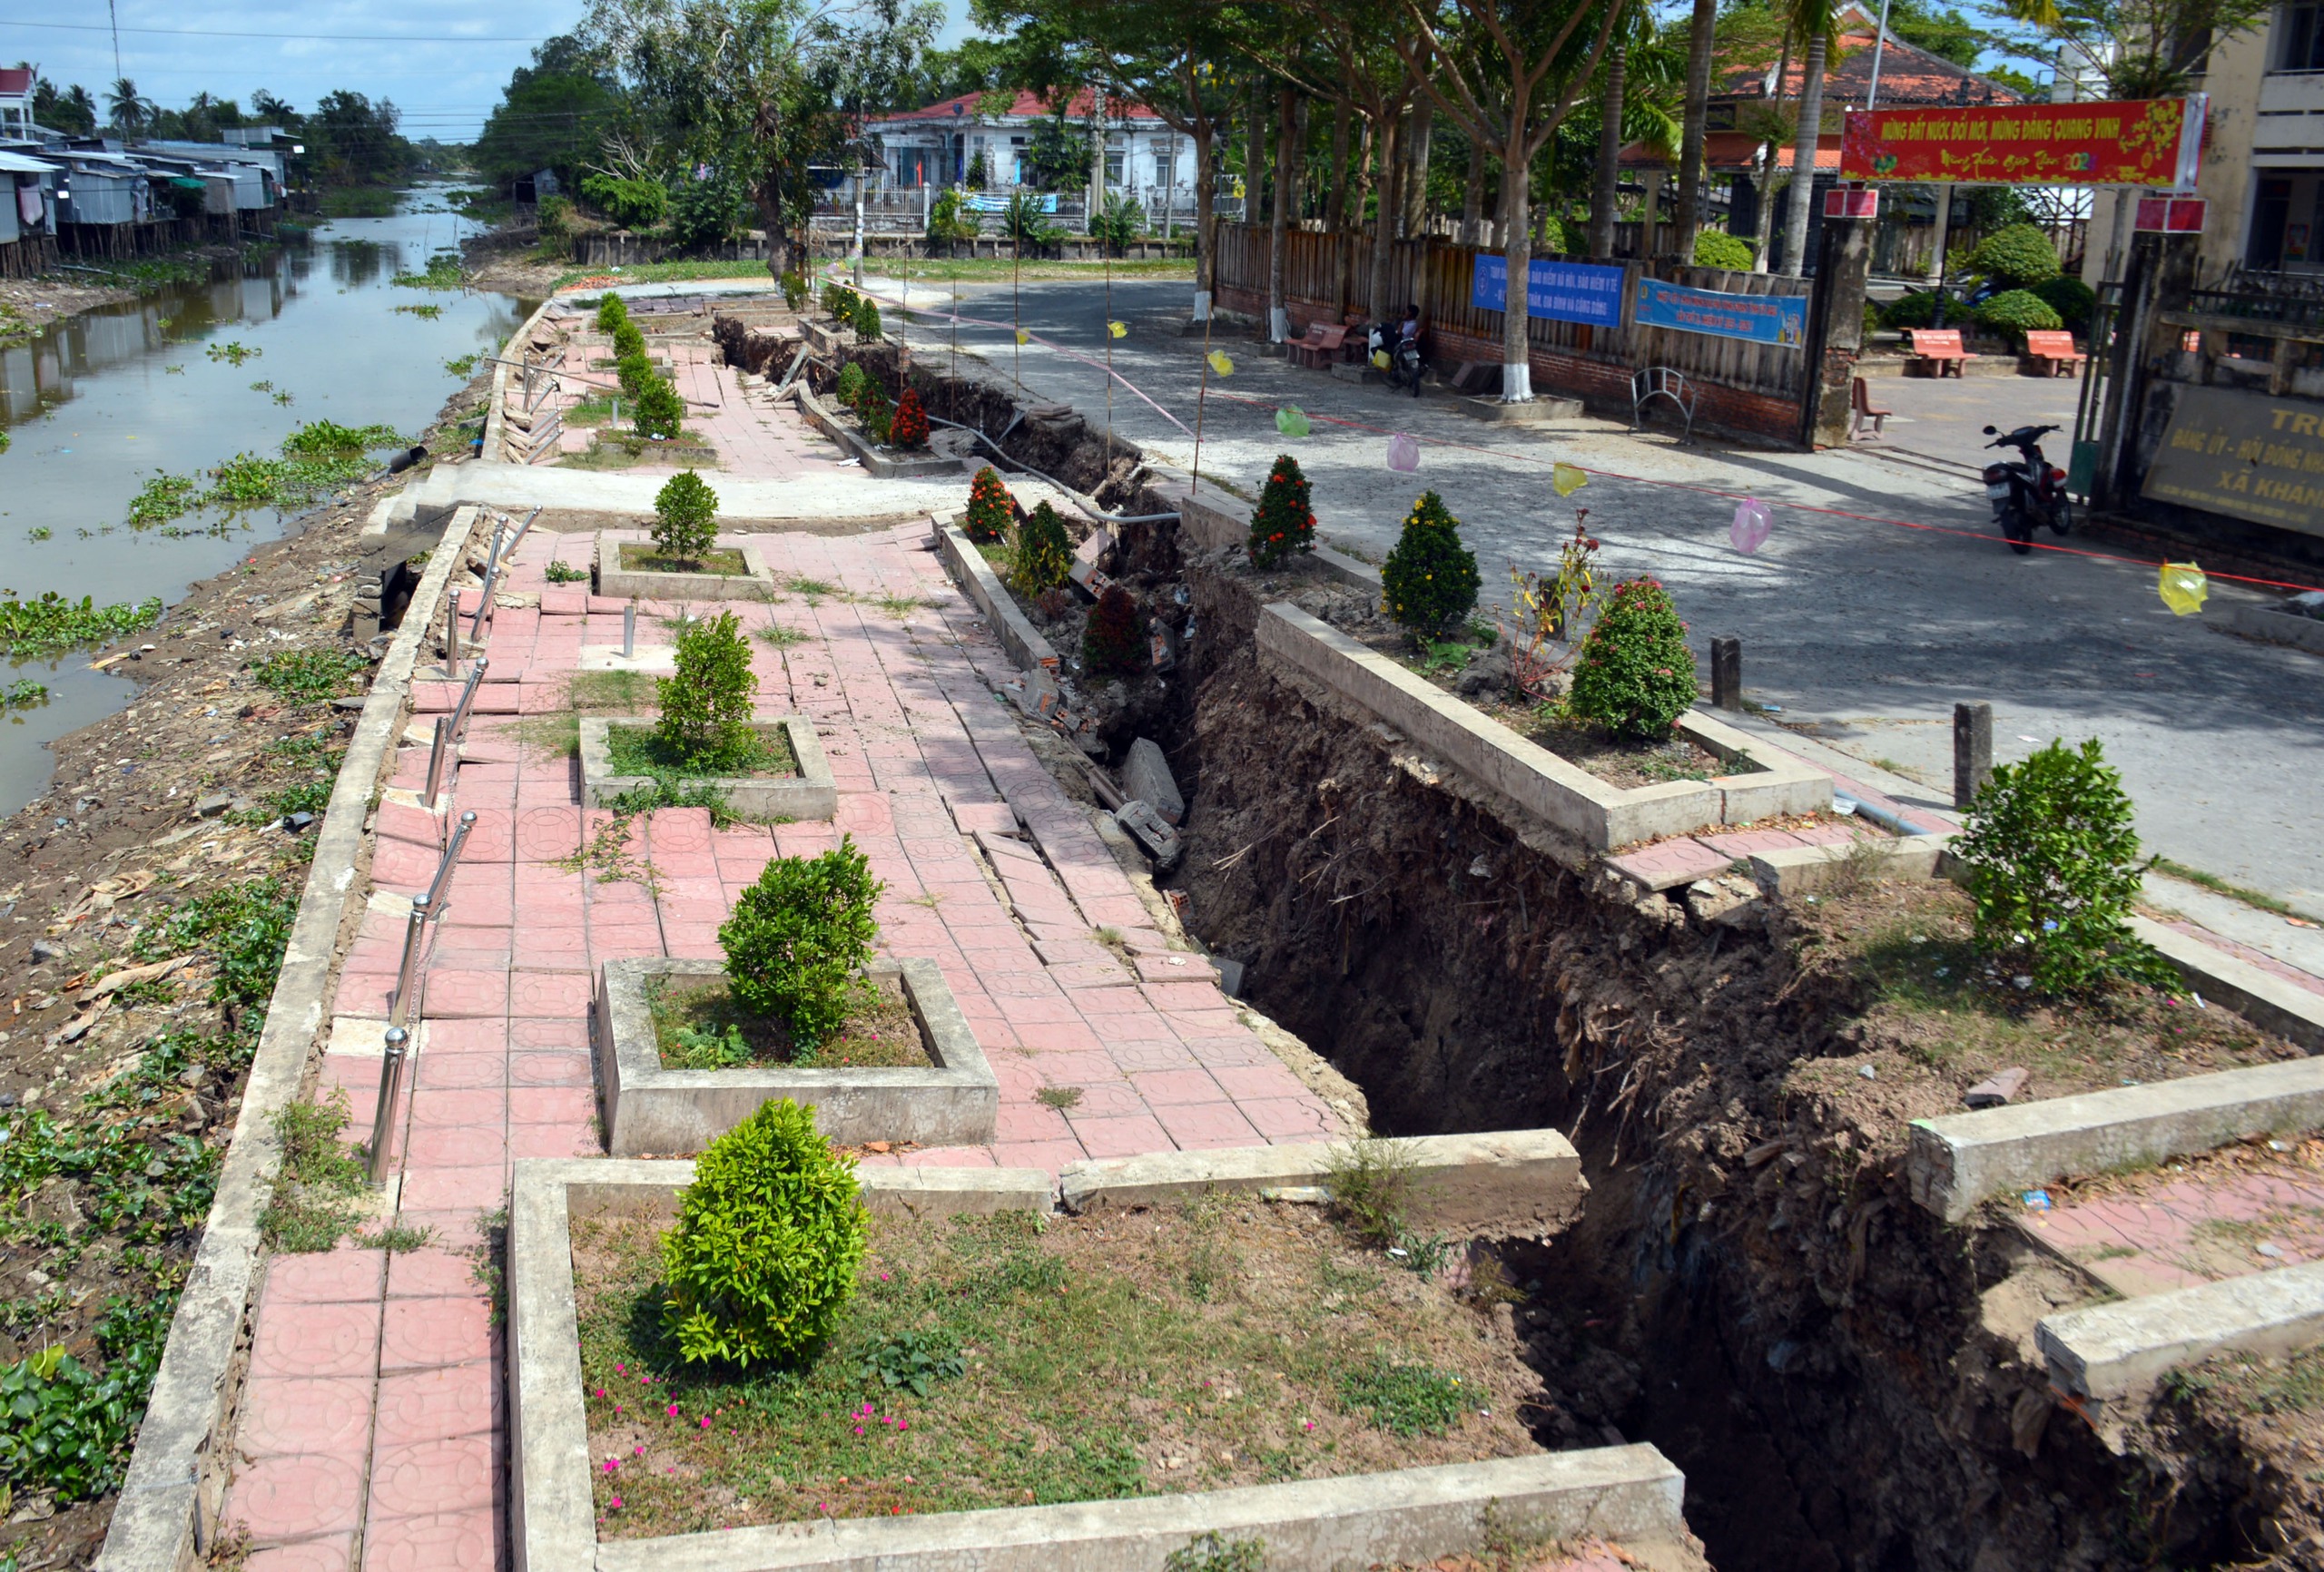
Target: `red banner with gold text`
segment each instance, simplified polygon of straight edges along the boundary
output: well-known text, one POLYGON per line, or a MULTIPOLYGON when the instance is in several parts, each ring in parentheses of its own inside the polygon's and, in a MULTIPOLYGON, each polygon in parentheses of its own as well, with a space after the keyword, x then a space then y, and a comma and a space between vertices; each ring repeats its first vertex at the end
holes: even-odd
POLYGON ((2181 100, 2111 101, 1973 107, 1909 108, 1846 113, 1840 171, 1846 180, 2028 185, 2126 185, 2191 190, 2201 147, 2205 94, 2181 100))

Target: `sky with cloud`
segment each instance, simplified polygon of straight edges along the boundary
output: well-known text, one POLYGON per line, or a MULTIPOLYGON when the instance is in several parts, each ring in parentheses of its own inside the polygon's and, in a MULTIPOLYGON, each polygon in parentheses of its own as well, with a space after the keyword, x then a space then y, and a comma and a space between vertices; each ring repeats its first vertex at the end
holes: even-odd
MULTIPOLYGON (((244 103, 262 88, 304 111, 327 93, 342 88, 391 100, 403 113, 406 135, 466 142, 477 133, 515 67, 527 62, 535 43, 576 26, 586 6, 579 0, 502 0, 488 8, 467 0, 245 0, 231 5, 192 6, 165 0, 116 0, 121 70, 144 95, 166 106, 179 106, 199 91, 244 103)), ((84 85, 101 98, 115 76, 113 34, 103 0, 65 6, 34 0, 0 0, 0 62, 34 62, 50 80, 84 85)), ((948 0, 947 44, 967 33, 965 0, 948 0)))

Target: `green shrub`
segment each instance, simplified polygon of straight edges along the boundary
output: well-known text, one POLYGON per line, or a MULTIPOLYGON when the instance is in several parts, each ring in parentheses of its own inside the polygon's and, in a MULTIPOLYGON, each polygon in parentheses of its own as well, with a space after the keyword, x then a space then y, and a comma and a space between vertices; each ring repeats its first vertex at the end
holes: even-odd
POLYGON ((987 464, 973 476, 969 501, 961 523, 962 531, 972 542, 984 543, 1001 541, 1015 523, 1017 509, 1012 496, 997 471, 987 464))
POLYGON ((1166 1556, 1163 1572, 1265 1572, 1265 1541, 1260 1538, 1224 1540, 1216 1531, 1207 1531, 1166 1556))
POLYGON ((1696 702, 1695 663, 1683 637, 1686 630, 1666 589, 1655 579, 1641 576, 1615 586, 1584 643, 1574 671, 1570 698, 1573 712, 1626 736, 1658 739, 1668 735, 1675 719, 1696 702))
POLYGON ((2027 290, 2013 290, 1991 296, 1976 309, 1976 320, 1984 327, 2021 337, 2028 330, 2055 330, 2063 325, 2060 315, 2044 300, 2027 290))
POLYGON ((852 408, 860 408, 866 388, 870 386, 870 378, 862 365, 851 360, 841 368, 835 386, 835 396, 842 404, 852 408))
POLYGON ((860 968, 871 958, 877 929, 872 909, 884 886, 872 876, 868 860, 845 835, 840 846, 815 858, 790 857, 770 860, 754 885, 743 891, 719 933, 732 994, 744 1007, 782 1020, 799 1052, 812 1050, 837 1034, 844 1024, 860 968))
POLYGON ((645 353, 641 350, 618 356, 615 367, 616 378, 623 393, 634 400, 658 378, 658 374, 645 353))
POLYGON ((968 210, 959 192, 948 189, 937 196, 931 208, 927 225, 927 235, 931 241, 950 242, 972 239, 980 233, 980 225, 975 211, 968 210))
POLYGON ((1122 254, 1128 246, 1147 231, 1147 224, 1145 210, 1137 200, 1119 192, 1110 192, 1088 224, 1088 233, 1117 256, 1122 254))
POLYGON ((623 229, 640 230, 661 224, 668 210, 668 192, 659 182, 630 179, 600 172, 586 176, 581 182, 582 195, 623 229))
POLYGON ((681 248, 690 251, 724 244, 747 224, 750 202, 736 181, 722 173, 707 179, 682 180, 671 201, 667 223, 668 237, 681 248))
POLYGON ((617 360, 632 356, 650 359, 644 336, 634 321, 625 315, 611 329, 612 345, 617 360))
POLYGON ((823 310, 836 322, 843 324, 852 317, 855 297, 854 291, 843 284, 828 280, 822 286, 821 300, 823 310))
POLYGON ((560 243, 571 239, 571 226, 574 209, 570 200, 559 195, 552 195, 539 199, 537 210, 537 231, 540 241, 545 245, 560 243))
POLYGON ((1295 457, 1284 454, 1278 457, 1265 485, 1251 518, 1247 551, 1253 564, 1263 568, 1275 566, 1295 554, 1313 551, 1315 519, 1311 506, 1311 486, 1295 457))
POLYGON ((656 736, 667 752, 700 769, 748 755, 756 748, 756 735, 751 729, 752 705, 758 683, 750 663, 750 652, 734 613, 724 612, 717 618, 689 623, 675 638, 674 674, 657 681, 659 712, 656 736))
POLYGON ((1046 499, 1037 505, 1019 527, 1013 557, 1012 584, 1022 594, 1031 597, 1066 583, 1071 560, 1071 543, 1062 520, 1046 499))
POLYGON ((643 437, 669 439, 677 437, 682 429, 684 411, 683 400, 669 381, 656 377, 636 395, 634 426, 636 434, 643 437))
MULTIPOLYGON (((1932 326, 1937 295, 1932 290, 1909 291, 1882 309, 1881 318, 1885 326, 1892 329, 1924 329, 1932 326)), ((1955 301, 1948 305, 1948 318, 1957 325, 1963 316, 1963 308, 1955 301)))
POLYGON ((811 1352, 829 1336, 852 1297, 867 1245, 852 1159, 835 1153, 814 1128, 812 1112, 783 1098, 767 1104, 711 1145, 696 1158, 694 1181, 681 1193, 678 1221, 664 1241, 665 1298, 662 1317, 684 1361, 749 1367, 785 1361, 811 1352))
POLYGON ((1420 497, 1403 525, 1400 539, 1383 565, 1384 609, 1399 624, 1420 637, 1438 634, 1463 621, 1474 607, 1481 582, 1473 554, 1460 543, 1457 521, 1436 493, 1430 489, 1420 497))
POLYGON ((2050 306, 2059 316, 2063 326, 2076 329, 2087 329, 2093 320, 2096 303, 2095 292, 2078 278, 2062 276, 2032 287, 2031 292, 2050 306))
POLYGON ((867 296, 858 296, 851 318, 852 324, 859 340, 865 342, 876 341, 881 338, 882 329, 881 319, 877 303, 867 296))
POLYGON ((887 439, 891 445, 900 449, 916 449, 925 446, 929 436, 929 421, 916 389, 907 387, 898 401, 891 421, 887 439))
POLYGON ((1130 674, 1143 668, 1147 653, 1138 612, 1133 597, 1119 585, 1107 586, 1089 614, 1084 631, 1083 655, 1088 672, 1094 675, 1130 674))
POLYGON ((2042 230, 2029 223, 2016 223, 1999 229, 1982 241, 1971 253, 1967 263, 1973 270, 2009 285, 2023 287, 2041 283, 2060 276, 2061 269, 2053 242, 2042 230))
POLYGON ((657 552, 666 557, 698 564, 712 547, 715 538, 718 499, 714 490, 691 468, 672 477, 657 492, 655 501, 656 518, 651 532, 657 552))
POLYGON ((781 274, 779 281, 780 289, 787 308, 795 314, 801 309, 810 294, 809 283, 804 275, 796 270, 789 270, 781 274))
POLYGON ((857 408, 867 433, 875 443, 885 444, 889 441, 892 409, 884 386, 875 379, 867 382, 857 408))
POLYGON ((2149 861, 2141 861, 2132 804, 2094 738, 2073 751, 2056 741, 2017 765, 1998 765, 1974 801, 1952 854, 1966 870, 1978 948, 2008 960, 2046 994, 2080 993, 2115 975, 2170 987, 2173 976, 2153 952, 2132 937, 2127 922, 2149 861))
POLYGON ((1718 231, 1706 230, 1697 232, 1692 259, 1694 265, 1747 271, 1753 268, 1756 259, 1754 249, 1749 242, 1738 237, 1718 231))
POLYGON ((622 325, 629 321, 627 309, 625 300, 617 294, 609 291, 600 299, 595 319, 596 329, 610 336, 622 325))

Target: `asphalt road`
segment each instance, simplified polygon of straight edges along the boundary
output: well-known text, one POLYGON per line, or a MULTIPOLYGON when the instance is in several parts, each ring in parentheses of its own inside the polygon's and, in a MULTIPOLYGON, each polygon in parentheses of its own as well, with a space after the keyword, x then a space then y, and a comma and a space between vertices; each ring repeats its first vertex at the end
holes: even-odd
MULTIPOLYGON (((2001 543, 1972 468, 1984 422, 2071 421, 2076 383, 2012 378, 1878 383, 1876 400, 1894 405, 1887 452, 1770 453, 1707 441, 1692 448, 1595 418, 1534 428, 1489 425, 1461 415, 1442 397, 1414 400, 1260 357, 1256 341, 1220 339, 1235 369, 1212 379, 1201 418, 1203 476, 1250 497, 1277 452, 1295 452, 1311 480, 1324 534, 1375 559, 1385 553, 1418 490, 1434 487, 1461 519, 1494 601, 1506 604, 1508 565, 1548 566, 1581 504, 1610 577, 1651 573, 1670 585, 1702 660, 1713 634, 1742 638, 1747 693, 1843 750, 1949 794, 1952 704, 1967 699, 1994 705, 1996 757, 2014 760, 2053 738, 2100 738, 2137 802, 2142 837, 2171 859, 2324 914, 2324 666, 2314 655, 2234 638, 2203 616, 2176 618, 2159 599, 2153 566, 2044 550, 2020 559, 2001 543), (1737 494, 1772 505, 1774 533, 1755 555, 1739 554, 1728 539, 1737 494), (1386 467, 1387 433, 1408 431, 1424 442, 1416 475, 1386 467), (1288 402, 1309 412, 1314 434, 1295 443, 1277 434, 1275 409, 1288 402), (1555 460, 1583 466, 1591 478, 1569 502, 1551 488, 1555 460)), ((1190 291, 1182 280, 1117 284, 1048 283, 962 287, 960 309, 1058 341, 1014 346, 1009 328, 960 327, 958 346, 1043 397, 1106 418, 1107 376, 1059 351, 1103 359, 1175 421, 1116 383, 1113 425, 1163 469, 1190 470, 1203 340, 1181 336, 1190 291), (1126 338, 1108 340, 1108 317, 1129 324, 1126 338)), ((911 330, 917 355, 951 353, 949 324, 921 322, 911 330)), ((2255 594, 2214 580, 2210 612, 2255 594)))

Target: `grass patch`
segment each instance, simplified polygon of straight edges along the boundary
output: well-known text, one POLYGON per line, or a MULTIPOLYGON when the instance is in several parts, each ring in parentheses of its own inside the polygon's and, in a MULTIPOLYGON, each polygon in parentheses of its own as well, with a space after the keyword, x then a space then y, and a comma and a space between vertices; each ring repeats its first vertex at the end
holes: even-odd
POLYGON ((1044 1105, 1061 1112, 1078 1106, 1083 1098, 1083 1089, 1078 1086, 1046 1086, 1036 1092, 1036 1100, 1044 1105))
POLYGON ((251 668, 260 683, 286 702, 303 704, 326 702, 346 691, 350 678, 369 667, 369 660, 354 651, 325 648, 290 652, 269 657, 251 668))
POLYGON ((2157 857, 2153 864, 2157 870, 2171 877, 2280 916, 2301 917, 2297 909, 2268 894, 2230 881, 2165 857, 2157 857))
POLYGON ((879 597, 875 603, 886 614, 900 620, 906 618, 913 612, 929 604, 921 597, 912 595, 886 594, 879 597))
POLYGON ((828 582, 804 575, 793 575, 783 580, 783 587, 805 599, 811 607, 818 605, 822 598, 844 595, 840 587, 828 582))
POLYGON ((659 555, 649 544, 625 543, 619 546, 620 565, 629 571, 687 574, 707 574, 724 576, 745 576, 751 572, 741 550, 733 548, 714 548, 704 553, 700 559, 684 559, 659 555))
POLYGON ((384 218, 394 216, 402 193, 395 188, 372 186, 327 188, 319 194, 319 211, 325 219, 362 218, 384 218))
POLYGON ((438 252, 430 257, 425 270, 419 272, 399 272, 391 277, 390 283, 396 287, 438 290, 459 290, 466 287, 466 280, 457 253, 438 252))
POLYGON ((1355 1248, 1314 1210, 1236 1196, 1124 1214, 1049 1220, 1024 1213, 936 1221, 875 1215, 856 1297, 829 1345, 801 1367, 745 1378, 679 1364, 661 1329, 657 1225, 643 1219, 586 1220, 575 1228, 574 1254, 596 1510, 606 1537, 628 1538, 764 1522, 936 1512, 1190 1491, 1531 1453, 1535 1446, 1513 1420, 1518 1399, 1538 1383, 1452 1294, 1355 1248), (1354 1286, 1330 1313, 1320 1313, 1313 1286, 1326 1267, 1354 1286), (1351 1390, 1345 1375, 1402 1371, 1351 1390), (1441 1399, 1457 1378, 1461 1401, 1449 1413, 1441 1399))
POLYGON ((757 636, 763 641, 778 649, 789 648, 806 641, 810 635, 800 630, 781 623, 772 622, 757 631, 757 636))
POLYGON ((295 1253, 328 1252, 359 1225, 360 1217, 344 1203, 366 1188, 364 1164, 339 1140, 350 1121, 349 1102, 342 1088, 325 1103, 292 1102, 280 1110, 273 1120, 283 1155, 275 1191, 261 1218, 261 1233, 268 1248, 295 1253))
POLYGON ((393 309, 396 313, 411 315, 417 318, 432 320, 440 318, 443 309, 440 305, 429 303, 409 303, 394 306, 393 309))
POLYGON ((690 756, 668 746, 652 727, 616 725, 608 727, 608 752, 613 776, 649 776, 789 778, 798 775, 798 764, 783 728, 772 724, 754 731, 754 746, 715 756, 690 756))
POLYGON ((626 266, 614 273, 602 269, 575 269, 559 276, 551 286, 553 293, 581 285, 598 287, 698 279, 767 278, 772 285, 773 278, 764 260, 700 260, 674 261, 626 266))
POLYGON ((545 568, 545 577, 547 583, 559 585, 587 582, 593 577, 588 568, 558 560, 551 560, 545 568))
POLYGON ((646 673, 635 671, 607 671, 604 672, 577 672, 571 674, 568 690, 571 702, 579 711, 608 711, 633 714, 657 703, 657 679, 646 673))
POLYGON ((572 427, 589 427, 608 425, 615 420, 619 396, 608 393, 592 393, 564 413, 564 424, 572 427))
POLYGON ((811 1051, 800 1052, 783 1023, 745 1008, 733 996, 724 978, 693 979, 662 978, 647 992, 662 1066, 670 1069, 717 1069, 760 1066, 830 1068, 929 1067, 931 1062, 919 1027, 899 983, 888 978, 864 983, 851 994, 846 1022, 837 1034, 811 1051))

